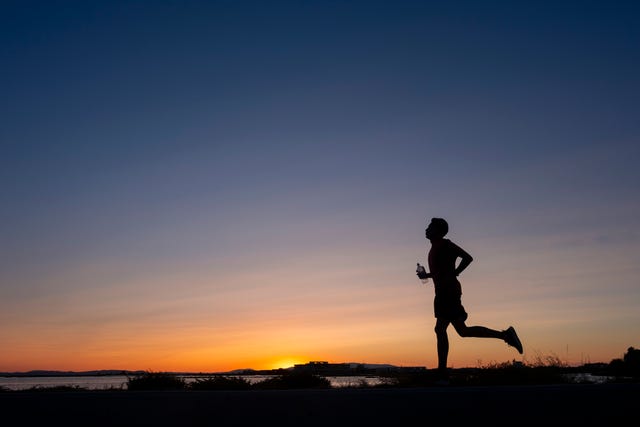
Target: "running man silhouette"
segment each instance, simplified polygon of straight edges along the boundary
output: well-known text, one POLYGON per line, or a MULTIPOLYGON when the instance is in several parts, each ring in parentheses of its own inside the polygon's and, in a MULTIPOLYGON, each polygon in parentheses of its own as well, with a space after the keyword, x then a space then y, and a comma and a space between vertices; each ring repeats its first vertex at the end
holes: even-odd
POLYGON ((448 381, 447 362, 449 350, 449 342, 447 332, 448 325, 452 324, 457 333, 462 337, 495 338, 504 340, 507 344, 515 348, 519 353, 523 355, 523 348, 514 328, 511 326, 504 330, 496 330, 481 326, 467 326, 466 322, 468 315, 461 302, 462 291, 460 283, 457 278, 469 265, 473 260, 472 256, 460 247, 445 237, 449 230, 448 223, 442 218, 433 218, 425 231, 425 237, 432 243, 428 255, 428 273, 417 273, 420 278, 432 278, 435 290, 434 305, 434 312, 436 320, 435 330, 437 341, 438 371, 440 379, 444 382, 448 381), (461 259, 456 267, 457 258, 461 259))

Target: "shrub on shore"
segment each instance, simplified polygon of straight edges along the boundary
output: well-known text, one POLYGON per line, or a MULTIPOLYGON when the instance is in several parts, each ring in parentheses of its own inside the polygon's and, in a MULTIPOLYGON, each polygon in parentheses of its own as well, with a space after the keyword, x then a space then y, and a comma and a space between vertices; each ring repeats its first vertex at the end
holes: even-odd
POLYGON ((252 384, 244 378, 231 376, 220 376, 216 375, 198 379, 188 385, 184 379, 175 374, 159 372, 146 372, 129 378, 127 389, 135 391, 142 390, 225 390, 246 390, 255 389, 259 390, 278 389, 331 388, 331 382, 326 378, 318 375, 306 373, 286 373, 252 384))
POLYGON ((127 389, 131 391, 152 390, 183 390, 187 388, 186 382, 181 378, 174 374, 161 372, 146 372, 132 377, 128 377, 127 385, 127 389))
POLYGON ((518 364, 510 363, 505 363, 494 366, 481 368, 467 373, 461 373, 457 380, 465 385, 532 385, 569 383, 572 381, 565 375, 566 370, 558 366, 542 366, 526 367, 518 364))

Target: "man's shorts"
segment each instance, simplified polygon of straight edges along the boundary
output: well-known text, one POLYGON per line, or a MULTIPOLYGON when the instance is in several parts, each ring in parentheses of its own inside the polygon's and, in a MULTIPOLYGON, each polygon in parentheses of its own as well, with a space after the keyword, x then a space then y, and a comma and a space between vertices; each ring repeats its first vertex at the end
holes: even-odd
POLYGON ((447 295, 443 296, 436 296, 434 300, 434 313, 436 318, 449 321, 461 320, 466 321, 468 315, 461 303, 461 296, 457 295, 447 295))

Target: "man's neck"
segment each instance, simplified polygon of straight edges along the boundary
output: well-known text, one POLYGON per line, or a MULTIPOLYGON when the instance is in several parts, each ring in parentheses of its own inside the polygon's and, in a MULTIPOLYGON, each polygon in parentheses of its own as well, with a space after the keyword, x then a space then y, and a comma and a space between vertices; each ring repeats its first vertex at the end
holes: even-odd
POLYGON ((432 245, 435 245, 442 242, 445 239, 443 238, 431 238, 430 241, 432 245))

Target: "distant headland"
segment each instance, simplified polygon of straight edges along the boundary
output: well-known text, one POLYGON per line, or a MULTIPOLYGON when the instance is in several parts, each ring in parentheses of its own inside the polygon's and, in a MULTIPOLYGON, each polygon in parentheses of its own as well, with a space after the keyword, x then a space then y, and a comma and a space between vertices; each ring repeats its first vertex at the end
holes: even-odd
MULTIPOLYGON (((259 370, 247 368, 221 372, 166 372, 177 375, 276 375, 286 372, 301 372, 315 374, 323 376, 347 376, 378 375, 404 373, 413 373, 426 371, 426 367, 422 366, 408 367, 385 364, 375 364, 354 362, 340 363, 330 363, 326 361, 311 361, 304 364, 297 364, 291 367, 265 370, 259 370)), ((105 376, 122 375, 131 376, 140 375, 146 372, 142 370, 127 370, 107 369, 105 370, 73 371, 43 370, 34 370, 23 372, 0 372, 0 376, 5 377, 50 377, 73 376, 105 376)))

